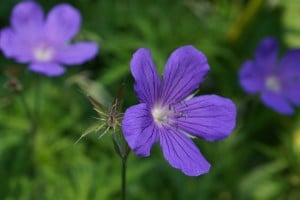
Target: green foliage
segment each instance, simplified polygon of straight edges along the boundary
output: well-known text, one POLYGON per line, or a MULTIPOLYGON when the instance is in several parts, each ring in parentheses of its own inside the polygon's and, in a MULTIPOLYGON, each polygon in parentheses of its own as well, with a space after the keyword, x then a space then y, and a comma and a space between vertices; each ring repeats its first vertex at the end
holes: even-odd
MULTIPOLYGON (((127 165, 127 196, 129 200, 176 199, 180 200, 191 199, 237 199, 241 200, 254 199, 279 199, 297 200, 300 195, 300 120, 299 109, 294 117, 282 116, 262 105, 258 97, 249 98, 241 89, 238 83, 237 74, 240 66, 244 60, 252 57, 254 49, 261 38, 268 35, 277 36, 281 42, 282 52, 288 48, 299 46, 299 6, 296 0, 281 1, 201 0, 165 0, 161 1, 133 0, 122 1, 86 0, 65 0, 81 10, 83 19, 82 30, 74 40, 93 40, 100 44, 99 56, 91 62, 70 69, 64 76, 57 78, 42 77, 27 71, 25 65, 20 66, 0 56, 1 73, 0 108, 0 199, 6 200, 23 199, 54 200, 68 200, 119 199, 120 191, 121 161, 114 150, 112 134, 108 134, 100 140, 96 139, 100 133, 91 133, 82 139, 78 144, 74 144, 86 128, 95 123, 97 114, 84 94, 91 95, 104 106, 110 105, 121 84, 125 83, 124 108, 137 103, 133 90, 133 81, 130 74, 129 63, 133 52, 140 47, 150 48, 158 69, 162 72, 167 58, 174 49, 185 44, 192 44, 205 53, 208 57, 211 71, 197 94, 215 93, 233 99, 239 109, 237 128, 227 140, 211 143, 195 140, 201 151, 212 164, 211 172, 199 177, 187 177, 169 166, 163 158, 159 147, 155 146, 149 158, 140 158, 131 153, 127 165), (29 108, 38 117, 33 125, 27 115, 19 96, 6 87, 7 77, 4 71, 15 67, 19 69, 17 75, 24 88, 24 95, 29 108)), ((0 6, 0 27, 8 26, 10 13, 16 1, 10 1, 0 6)), ((40 0, 41 4, 47 11, 62 0, 49 1, 40 0)))

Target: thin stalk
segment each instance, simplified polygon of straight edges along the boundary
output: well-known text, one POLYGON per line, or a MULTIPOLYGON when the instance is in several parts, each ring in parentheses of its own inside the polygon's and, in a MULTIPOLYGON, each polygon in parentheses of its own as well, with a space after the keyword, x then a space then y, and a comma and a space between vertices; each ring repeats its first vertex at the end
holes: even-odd
POLYGON ((22 91, 21 91, 17 92, 17 93, 25 110, 27 117, 30 122, 31 126, 31 130, 30 133, 33 133, 35 129, 35 119, 32 112, 30 110, 29 105, 26 100, 22 91))
POLYGON ((35 92, 34 96, 35 95, 34 104, 35 108, 34 106, 34 114, 36 122, 38 123, 40 108, 40 103, 41 91, 42 93, 41 88, 40 77, 37 73, 35 83, 35 91, 33 92, 35 92))
POLYGON ((30 124, 30 129, 27 136, 28 141, 28 151, 27 155, 28 155, 32 156, 29 158, 32 162, 33 163, 32 167, 28 173, 29 177, 33 179, 36 177, 36 171, 34 162, 35 148, 35 144, 36 126, 36 121, 32 111, 31 110, 28 103, 27 102, 25 97, 23 91, 17 91, 16 94, 18 95, 23 106, 28 120, 30 124))
POLYGON ((122 158, 122 169, 121 184, 122 184, 121 191, 121 200, 125 200, 126 198, 126 160, 127 160, 126 158, 122 158))

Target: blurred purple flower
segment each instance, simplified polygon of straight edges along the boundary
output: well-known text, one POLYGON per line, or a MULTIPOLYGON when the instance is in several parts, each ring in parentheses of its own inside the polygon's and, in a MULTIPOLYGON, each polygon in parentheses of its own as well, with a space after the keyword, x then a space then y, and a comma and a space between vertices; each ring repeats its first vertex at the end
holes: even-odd
POLYGON ((291 104, 295 104, 300 107, 300 49, 289 50, 279 62, 278 57, 278 43, 276 39, 270 37, 262 40, 261 42, 256 50, 254 60, 248 60, 243 64, 239 73, 240 84, 248 94, 260 93, 262 102, 267 106, 282 114, 293 114, 294 110, 291 104))
POLYGON ((29 1, 18 3, 14 8, 11 17, 11 27, 7 27, 1 30, 0 35, 0 48, 6 57, 12 58, 21 63, 30 63, 29 70, 49 76, 57 76, 63 74, 66 69, 60 64, 71 65, 75 65, 80 64, 96 56, 98 50, 98 46, 96 43, 88 42, 79 42, 74 44, 70 44, 70 40, 74 37, 79 30, 81 22, 81 17, 79 11, 67 4, 62 4, 58 5, 51 10, 46 19, 44 16, 43 10, 37 3, 29 1))
POLYGON ((210 165, 190 138, 194 136, 203 138, 209 141, 219 140, 227 137, 232 131, 235 126, 236 108, 232 101, 215 95, 207 95, 191 98, 190 93, 197 89, 200 84, 209 70, 206 56, 192 46, 184 46, 174 51, 167 62, 164 74, 161 79, 157 72, 150 53, 148 49, 139 49, 133 56, 131 63, 131 71, 135 81, 135 86, 134 88, 140 103, 129 108, 125 112, 122 124, 124 135, 129 145, 138 156, 149 156, 153 144, 159 141, 165 158, 173 167, 179 169, 187 175, 192 176, 200 175, 209 171, 210 165))

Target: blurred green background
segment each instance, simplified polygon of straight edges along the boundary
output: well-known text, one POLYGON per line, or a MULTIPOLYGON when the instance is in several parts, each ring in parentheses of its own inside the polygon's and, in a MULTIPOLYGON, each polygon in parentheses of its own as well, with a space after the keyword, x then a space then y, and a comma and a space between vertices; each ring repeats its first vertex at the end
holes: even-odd
MULTIPOLYGON (((72 67, 61 77, 49 78, 35 74, 26 70, 26 65, 20 65, 0 54, 0 110, 0 200, 108 200, 119 199, 120 191, 121 162, 114 150, 111 133, 106 135, 100 140, 96 139, 100 133, 91 133, 74 146, 74 143, 88 126, 95 122, 96 113, 83 93, 88 92, 105 103, 110 96, 114 96, 120 85, 125 82, 124 109, 138 102, 133 91, 133 82, 129 69, 129 62, 134 51, 141 47, 150 48, 157 67, 161 73, 167 58, 172 51, 182 45, 192 44, 207 55, 211 70, 200 88, 199 95, 212 93, 231 98, 238 107, 237 127, 230 137, 222 141, 211 143, 199 139, 195 140, 204 155, 212 164, 211 172, 200 177, 189 177, 174 169, 164 160, 159 145, 154 146, 151 156, 147 158, 140 158, 131 153, 128 159, 127 196, 129 200, 152 200, 156 199, 175 200, 200 199, 241 200, 295 200, 300 199, 300 111, 298 107, 294 116, 283 116, 264 106, 259 100, 259 96, 249 97, 239 86, 237 74, 242 62, 252 57, 258 43, 264 36, 276 36, 280 41, 281 56, 287 49, 300 47, 300 5, 298 0, 201 0, 51 0, 39 0, 46 12, 58 3, 67 2, 80 10, 83 19, 82 28, 75 40, 93 40, 100 44, 100 51, 97 57, 81 66, 72 67), (20 97, 8 88, 6 72, 13 69, 23 88, 24 96, 31 109, 37 109, 38 124, 36 134, 30 134, 31 127, 20 97)), ((0 28, 8 26, 10 13, 17 0, 10 0, 0 5, 0 28)))

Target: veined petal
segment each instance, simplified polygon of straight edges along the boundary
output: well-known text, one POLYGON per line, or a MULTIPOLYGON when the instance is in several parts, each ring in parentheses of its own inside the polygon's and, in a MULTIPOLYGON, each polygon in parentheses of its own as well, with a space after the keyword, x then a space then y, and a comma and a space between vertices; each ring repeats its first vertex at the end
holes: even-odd
POLYGON ((25 1, 16 5, 13 10, 11 18, 11 23, 13 27, 13 29, 19 34, 23 34, 24 38, 28 37, 32 37, 36 36, 37 33, 40 32, 43 26, 44 20, 44 16, 42 8, 36 3, 32 1, 25 1))
POLYGON ((269 91, 265 91, 264 93, 263 91, 261 98, 264 103, 264 104, 278 112, 282 114, 286 114, 289 115, 293 114, 294 111, 292 107, 285 97, 282 94, 269 91))
POLYGON ((81 42, 70 45, 69 45, 59 50, 56 54, 56 59, 60 62, 64 64, 73 65, 77 64, 81 64, 91 59, 97 55, 98 50, 98 46, 96 43, 88 42, 81 42))
POLYGON ((33 71, 37 73, 43 74, 47 76, 57 76, 61 75, 65 72, 65 68, 58 64, 54 63, 33 63, 29 66, 29 70, 33 71))
POLYGON ((206 95, 193 98, 192 99, 174 106, 174 111, 180 116, 174 122, 178 128, 194 136, 203 138, 209 141, 211 141, 223 139, 229 135, 235 127, 236 119, 236 108, 232 101, 228 99, 215 95, 206 95))
POLYGON ((275 38, 269 37, 267 37, 261 41, 255 53, 255 59, 258 65, 263 69, 261 69, 263 73, 268 74, 275 70, 277 66, 278 46, 278 42, 275 38))
POLYGON ((47 31, 45 33, 50 41, 60 44, 64 44, 70 40, 76 35, 79 30, 81 22, 81 16, 78 10, 67 4, 60 4, 52 9, 48 15, 46 23, 45 31, 47 31))
POLYGON ((289 51, 284 55, 280 64, 279 73, 280 76, 287 81, 288 81, 291 79, 295 79, 295 78, 299 80, 300 78, 300 49, 294 49, 296 50, 291 50, 289 51))
POLYGON ((171 128, 164 128, 160 135, 160 144, 162 148, 164 157, 173 167, 181 170, 185 174, 191 176, 197 176, 208 172, 210 168, 210 165, 193 142, 185 135, 171 128))
POLYGON ((134 53, 134 54, 131 60, 130 67, 131 65, 131 72, 135 80, 135 84, 134 87, 136 94, 138 97, 140 102, 144 103, 148 103, 150 107, 151 106, 157 101, 159 93, 160 81, 159 77, 151 56, 149 49, 141 48, 134 53))
POLYGON ((127 109, 124 115, 122 123, 123 132, 126 140, 130 147, 137 155, 142 156, 150 156, 150 151, 154 143, 158 142, 158 131, 157 127, 153 123, 153 121, 150 115, 151 115, 146 104, 142 103, 131 107, 127 109))
POLYGON ((239 72, 239 80, 241 85, 245 91, 251 94, 253 94, 261 91, 264 87, 264 76, 258 68, 253 61, 247 60, 242 66, 239 72))
POLYGON ((172 53, 167 62, 162 81, 162 86, 161 97, 163 102, 167 104, 175 103, 181 101, 186 97, 193 91, 198 88, 204 77, 209 71, 209 66, 206 58, 204 54, 192 46, 184 46, 177 49, 172 53))
POLYGON ((28 62, 32 60, 32 56, 30 53, 30 49, 28 45, 21 39, 20 40, 19 36, 14 33, 12 29, 8 28, 5 28, 0 31, 0 48, 3 52, 5 56, 9 58, 13 58, 20 62, 28 62))

